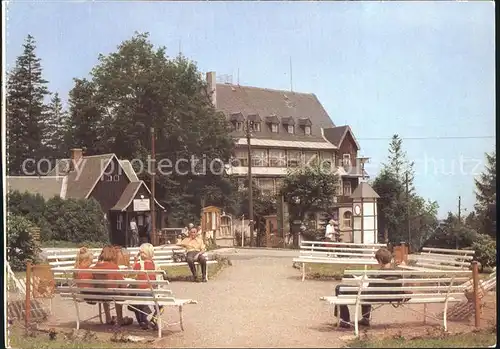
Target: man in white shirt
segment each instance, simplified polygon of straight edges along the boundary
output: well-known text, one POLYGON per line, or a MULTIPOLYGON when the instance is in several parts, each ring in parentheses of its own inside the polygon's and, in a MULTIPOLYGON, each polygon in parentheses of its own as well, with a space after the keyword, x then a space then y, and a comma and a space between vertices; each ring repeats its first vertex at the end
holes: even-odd
POLYGON ((131 238, 131 245, 132 247, 136 247, 139 246, 139 237, 137 224, 135 220, 135 218, 132 218, 130 222, 131 238))
POLYGON ((335 222, 332 218, 327 225, 326 227, 325 238, 331 241, 334 241, 335 239, 335 229, 334 224, 335 226, 335 222))

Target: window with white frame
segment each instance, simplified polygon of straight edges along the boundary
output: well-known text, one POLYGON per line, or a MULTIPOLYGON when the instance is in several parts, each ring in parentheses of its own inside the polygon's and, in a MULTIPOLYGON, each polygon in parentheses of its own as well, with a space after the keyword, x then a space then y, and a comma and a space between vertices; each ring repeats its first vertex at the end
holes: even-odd
POLYGON ((254 122, 253 125, 253 131, 260 132, 261 130, 261 123, 259 122, 254 122))
POLYGON ((274 195, 274 189, 275 191, 274 183, 274 179, 270 178, 259 178, 258 183, 260 189, 263 195, 269 196, 274 195))
POLYGON ((285 150, 277 149, 270 149, 269 152, 269 166, 274 167, 286 167, 286 154, 285 150))
POLYGON ((292 125, 288 125, 287 128, 288 133, 293 134, 294 132, 294 126, 292 125))
POLYGON ((237 131, 241 131, 243 128, 243 123, 239 121, 235 121, 237 122, 234 122, 234 129, 237 131))
POLYGON ((342 165, 345 166, 349 166, 351 165, 351 161, 350 154, 346 153, 347 154, 343 154, 342 161, 342 165))
POLYGON ((353 193, 352 192, 351 182, 347 181, 343 183, 343 195, 345 196, 349 196, 353 193))
POLYGON ((236 150, 235 154, 236 158, 236 165, 241 166, 248 166, 248 154, 246 150, 236 150))
POLYGON ((120 214, 118 214, 117 219, 117 224, 116 226, 117 230, 122 230, 123 224, 123 216, 120 214))
POLYGON ((304 131, 306 135, 310 135, 311 133, 311 127, 309 126, 305 126, 304 129, 304 131))
POLYGON ((318 158, 318 153, 316 152, 309 151, 305 151, 304 154, 304 163, 307 165, 311 165, 315 163, 315 162, 318 158))
POLYGON ((343 215, 343 220, 342 222, 344 227, 348 227, 350 228, 352 224, 351 225, 352 217, 352 213, 349 211, 345 211, 343 215))
POLYGON ((267 150, 265 149, 253 149, 252 152, 252 166, 261 167, 265 167, 268 165, 267 156, 267 150))
POLYGON ((290 167, 297 167, 300 165, 301 153, 300 151, 288 151, 287 154, 287 166, 290 167))
POLYGON ((276 133, 278 133, 278 124, 274 123, 272 123, 271 126, 271 132, 276 133))
POLYGON ((333 165, 333 153, 329 152, 325 152, 324 151, 320 152, 320 161, 322 168, 327 169, 331 169, 333 165))

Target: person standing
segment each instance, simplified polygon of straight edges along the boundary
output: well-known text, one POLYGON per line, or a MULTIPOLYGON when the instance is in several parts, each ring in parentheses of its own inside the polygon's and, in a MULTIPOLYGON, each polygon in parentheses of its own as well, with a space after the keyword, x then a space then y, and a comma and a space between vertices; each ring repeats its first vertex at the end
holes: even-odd
POLYGON ((151 244, 152 238, 151 234, 152 232, 152 227, 151 216, 152 215, 148 214, 146 216, 146 235, 148 243, 151 244))
POLYGON ((130 222, 131 238, 131 247, 135 247, 139 246, 139 236, 137 222, 136 224, 135 218, 132 218, 130 222))
POLYGON ((193 281, 197 281, 197 274, 196 269, 195 262, 197 262, 201 265, 202 275, 202 282, 208 282, 207 273, 207 259, 204 253, 206 251, 206 247, 204 242, 202 238, 197 236, 198 232, 196 228, 192 228, 189 232, 189 236, 182 240, 178 245, 185 248, 187 252, 186 255, 186 261, 192 273, 193 277, 193 281))
POLYGON ((335 241, 335 222, 332 218, 327 225, 326 228, 325 235, 325 239, 327 239, 329 241, 335 241))

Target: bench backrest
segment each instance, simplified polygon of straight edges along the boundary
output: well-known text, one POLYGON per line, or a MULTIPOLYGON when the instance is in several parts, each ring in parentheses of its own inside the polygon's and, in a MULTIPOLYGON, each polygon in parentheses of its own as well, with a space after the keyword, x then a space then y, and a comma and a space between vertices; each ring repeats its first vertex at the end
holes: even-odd
POLYGON ((56 291, 64 298, 71 298, 77 301, 123 301, 127 300, 131 301, 150 301, 175 302, 172 291, 166 287, 170 283, 166 280, 157 280, 156 275, 164 275, 163 271, 153 271, 107 270, 72 269, 65 270, 63 275, 55 279, 57 284, 56 291), (77 281, 73 279, 74 273, 79 271, 92 274, 94 279, 77 281), (121 274, 129 279, 123 280, 103 280, 102 277, 110 273, 116 273, 121 274), (140 280, 130 279, 130 277, 136 278, 138 274, 145 274, 149 275, 149 280, 140 280), (149 284, 147 289, 139 287, 145 283, 149 284), (109 288, 110 284, 115 287, 109 288))
MULTIPOLYGON (((52 253, 48 254, 46 258, 49 264, 54 267, 65 267, 70 268, 74 267, 76 258, 77 249, 74 249, 74 251, 67 251, 63 253, 52 253)), ((155 252, 153 260, 156 262, 154 263, 160 265, 174 262, 173 259, 174 252, 181 252, 185 250, 180 247, 161 247, 159 248, 155 248, 155 252)), ((133 263, 134 259, 137 254, 139 250, 138 248, 130 248, 126 250, 129 252, 130 258, 130 263, 133 263)), ((94 253, 94 263, 97 262, 98 256, 102 249, 91 249, 94 253)))
POLYGON ((390 301, 394 302, 403 301, 409 299, 426 302, 433 299, 443 301, 451 297, 463 296, 466 288, 464 284, 472 278, 472 271, 447 271, 445 272, 437 270, 426 271, 404 270, 345 270, 344 275, 340 289, 343 294, 338 295, 341 298, 350 298, 354 297, 361 302, 373 302, 390 301), (346 295, 345 292, 351 292, 351 295, 346 295))
POLYGON ((411 255, 411 259, 416 261, 416 266, 428 269, 449 270, 469 270, 471 266, 471 262, 473 258, 475 251, 471 250, 459 250, 435 248, 424 247, 421 253, 413 255, 411 255))
POLYGON ((302 241, 300 245, 300 258, 330 258, 335 255, 338 257, 345 258, 374 259, 375 253, 380 248, 388 246, 381 244, 364 244, 346 243, 334 242, 302 241))

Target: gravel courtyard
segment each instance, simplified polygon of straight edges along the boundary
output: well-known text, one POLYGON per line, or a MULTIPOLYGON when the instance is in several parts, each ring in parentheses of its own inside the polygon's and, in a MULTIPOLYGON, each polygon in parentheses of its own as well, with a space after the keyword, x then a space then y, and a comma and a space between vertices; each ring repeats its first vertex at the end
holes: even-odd
MULTIPOLYGON (((231 249, 223 253, 231 259, 233 265, 225 269, 214 279, 206 283, 172 282, 171 287, 177 297, 194 299, 198 301, 198 305, 189 305, 184 308, 184 333, 175 325, 164 331, 163 338, 152 345, 156 347, 341 347, 349 340, 353 338, 353 331, 336 329, 333 325, 334 320, 331 309, 318 299, 322 296, 332 294, 336 283, 332 281, 300 280, 300 271, 291 267, 294 251, 283 251, 231 249)), ((371 333, 383 333, 411 329, 415 331, 425 331, 430 327, 423 325, 421 316, 407 310, 386 306, 373 313, 371 333)), ((74 308, 71 302, 58 300, 53 303, 57 318, 52 319, 60 325, 70 328, 74 327, 74 308)), ((125 329, 128 333, 154 338, 155 333, 138 330, 135 324, 125 329)), ((98 325, 98 318, 81 326, 100 332, 105 332, 104 326, 98 325)), ((96 314, 96 308, 85 305, 80 308, 87 318, 96 314)), ((163 317, 175 321, 177 313, 173 308, 163 317)), ((428 311, 437 311, 436 307, 430 305, 428 311)), ((421 310, 422 306, 414 305, 415 309, 421 310)), ((431 320, 427 324, 439 324, 431 320)), ((455 324, 450 323, 450 331, 455 324)))

